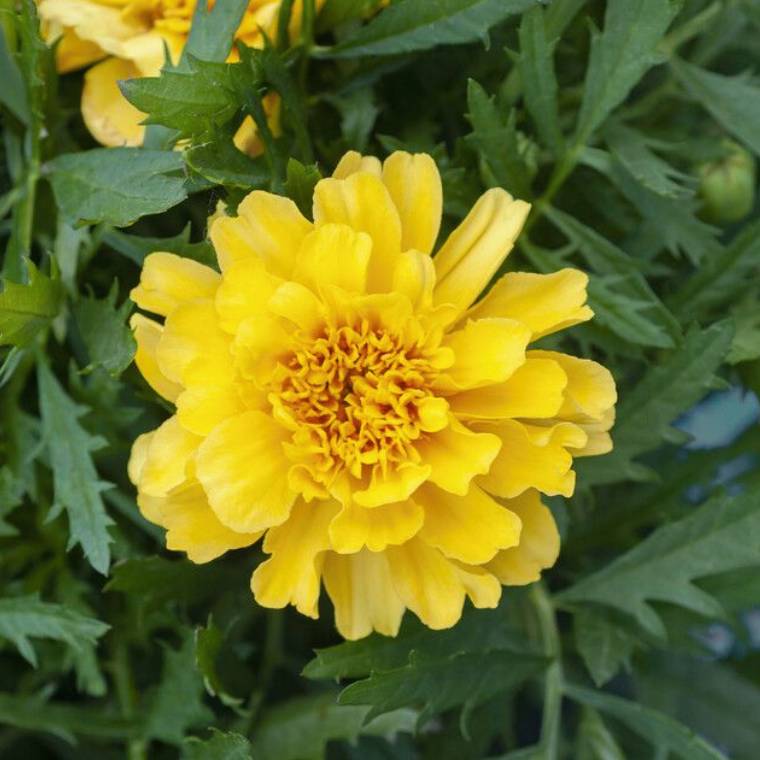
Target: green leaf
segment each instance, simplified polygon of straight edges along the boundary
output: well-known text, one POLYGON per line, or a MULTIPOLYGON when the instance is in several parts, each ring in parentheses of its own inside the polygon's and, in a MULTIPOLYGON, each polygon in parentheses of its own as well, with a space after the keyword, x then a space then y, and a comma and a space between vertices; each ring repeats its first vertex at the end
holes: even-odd
POLYGON ((648 69, 659 61, 655 53, 656 48, 681 6, 681 0, 610 0, 606 5, 604 29, 601 34, 595 31, 592 35, 591 50, 580 111, 574 141, 576 145, 584 145, 592 134, 605 120, 610 113, 622 102, 648 69))
POLYGON ((467 137, 487 164, 496 183, 518 197, 524 198, 529 196, 529 182, 525 164, 520 155, 515 124, 515 111, 511 112, 508 122, 504 122, 499 114, 494 100, 489 98, 481 86, 473 80, 469 80, 467 94, 469 117, 474 131, 467 137))
POLYGON ((101 222, 118 227, 128 226, 143 216, 168 210, 185 199, 184 179, 181 175, 183 164, 181 152, 172 151, 152 151, 126 147, 122 148, 101 148, 84 152, 60 155, 48 163, 46 167, 60 211, 69 222, 76 225, 101 222))
POLYGON ((141 267, 146 256, 154 251, 166 251, 185 257, 190 258, 212 267, 216 266, 216 257, 209 240, 203 240, 196 243, 190 243, 190 224, 188 223, 181 233, 175 236, 166 238, 144 237, 133 235, 116 230, 108 230, 103 237, 103 242, 141 267))
POLYGON ((44 441, 53 474, 55 502, 51 515, 58 515, 63 508, 67 512, 70 536, 68 548, 80 543, 88 561, 99 573, 106 574, 110 563, 109 545, 111 541, 107 528, 112 522, 106 511, 100 494, 111 485, 100 480, 90 453, 102 447, 102 438, 92 436, 79 424, 79 419, 88 409, 77 404, 68 396, 45 362, 41 359, 37 365, 38 388, 44 441))
POLYGON ((702 398, 713 384, 715 373, 723 362, 730 348, 734 330, 732 320, 725 320, 702 330, 695 327, 686 336, 682 344, 660 363, 649 370, 634 388, 626 393, 617 411, 617 420, 612 432, 615 447, 611 453, 594 461, 583 462, 579 467, 579 481, 589 484, 618 482, 627 478, 640 479, 646 472, 631 465, 633 458, 660 445, 673 436, 672 421, 702 398))
POLYGON ((212 729, 212 737, 207 740, 202 740, 195 737, 190 737, 183 742, 182 760, 253 760, 251 743, 243 736, 239 734, 224 732, 212 729))
POLYGON ((615 718, 643 737, 659 750, 666 749, 684 760, 726 760, 726 756, 713 747, 686 727, 666 715, 641 705, 603 692, 593 691, 574 685, 566 685, 565 690, 566 695, 575 701, 598 710, 615 718))
POLYGON ((253 159, 236 148, 231 138, 229 139, 220 139, 190 147, 184 151, 185 161, 191 169, 210 182, 232 188, 238 188, 246 192, 267 188, 270 180, 269 170, 263 157, 253 159))
POLYGON ((760 88, 745 75, 727 76, 708 71, 674 57, 670 62, 673 73, 690 95, 702 105, 725 130, 743 143, 756 154, 760 155, 760 88))
POLYGON ((384 10, 373 20, 342 43, 322 53, 326 57, 345 58, 364 56, 394 55, 429 49, 438 45, 457 44, 487 39, 488 29, 511 15, 518 13, 535 4, 537 0, 431 0, 421 3, 417 0, 400 0, 384 10))
POLYGON ((196 666, 202 677, 207 692, 212 696, 217 696, 227 707, 237 708, 241 705, 243 700, 232 696, 227 692, 223 685, 217 669, 217 660, 223 648, 224 642, 224 634, 214 623, 210 616, 207 626, 195 629, 194 637, 196 666))
POLYGON ((21 285, 7 280, 3 282, 3 289, 0 293, 0 345, 13 345, 19 347, 29 344, 37 333, 48 325, 60 311, 63 295, 60 280, 50 278, 39 272, 32 262, 28 260, 29 284, 21 285))
POLYGON ((587 707, 583 709, 582 717, 580 722, 577 740, 576 760, 625 760, 625 756, 611 733, 596 710, 587 707))
MULTIPOLYGON (((4 82, 0 92, 0 104, 4 105, 10 112, 24 124, 28 125, 31 119, 27 94, 23 77, 9 49, 5 35, 0 32, 0 81, 4 82)), ((14 23, 10 14, 10 9, 0 9, 0 15, 8 14, 10 23, 14 23)))
POLYGON ((253 736, 253 753, 256 758, 276 758, 280 760, 323 760, 327 741, 341 739, 353 741, 360 735, 390 737, 398 732, 411 733, 414 729, 415 713, 409 710, 398 710, 368 722, 368 708, 336 705, 334 694, 328 693, 314 697, 295 698, 279 705, 265 713, 253 736))
POLYGON ((315 186, 322 176, 316 165, 305 165, 294 158, 289 158, 287 166, 287 174, 284 188, 286 195, 292 199, 306 218, 311 218, 313 211, 313 194, 315 186))
POLYGON ((80 333, 87 349, 90 361, 87 371, 100 366, 115 377, 121 374, 132 361, 136 350, 136 341, 126 322, 133 304, 127 299, 120 307, 116 307, 118 285, 115 281, 106 299, 97 299, 93 297, 82 298, 75 306, 73 311, 80 333))
POLYGON ((647 630, 657 636, 665 636, 665 630, 660 618, 651 605, 651 601, 669 602, 707 616, 720 617, 724 612, 716 599, 695 585, 694 580, 739 568, 760 566, 760 500, 756 490, 751 489, 737 497, 719 496, 712 498, 687 517, 670 524, 663 525, 643 541, 599 571, 582 579, 555 597, 560 604, 572 606, 580 602, 592 602, 609 606, 631 615, 647 630))
POLYGON ((29 663, 36 666, 36 656, 29 638, 44 638, 60 641, 75 650, 80 650, 85 643, 93 644, 110 628, 107 624, 58 604, 43 602, 35 596, 0 599, 0 637, 10 640, 29 663))
POLYGON ((577 651, 581 656, 596 686, 602 686, 618 673, 621 667, 631 668, 631 657, 638 641, 627 628, 617 623, 607 610, 584 607, 574 614, 574 633, 577 651))
POLYGON ((233 38, 249 5, 249 0, 226 0, 222 3, 215 3, 209 8, 210 3, 200 2, 196 4, 189 36, 183 50, 182 66, 191 56, 206 61, 225 61, 232 47, 233 38))
POLYGON ((164 664, 160 682, 150 701, 146 714, 144 733, 147 738, 153 738, 180 746, 186 733, 190 728, 208 725, 213 718, 211 711, 202 702, 204 690, 201 674, 195 669, 195 648, 193 636, 188 631, 179 650, 164 648, 164 664))
POLYGON ((760 300, 757 293, 752 293, 737 304, 731 311, 736 326, 736 330, 730 351, 726 361, 731 364, 752 361, 760 358, 760 300))
POLYGON ((555 41, 547 39, 544 9, 534 6, 523 15, 519 30, 520 54, 518 65, 522 81, 525 104, 530 114, 536 129, 542 140, 557 156, 562 153, 564 146, 564 139, 561 131, 557 96, 558 88, 554 67, 553 57, 555 41))

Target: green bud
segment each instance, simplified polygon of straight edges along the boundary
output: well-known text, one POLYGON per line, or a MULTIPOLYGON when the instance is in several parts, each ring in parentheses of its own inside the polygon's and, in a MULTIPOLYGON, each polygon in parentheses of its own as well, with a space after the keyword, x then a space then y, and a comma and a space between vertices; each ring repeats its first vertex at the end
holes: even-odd
POLYGON ((754 157, 741 146, 729 140, 724 140, 722 144, 725 149, 725 154, 721 159, 702 165, 699 169, 700 186, 699 194, 702 201, 701 216, 708 222, 722 224, 739 221, 753 209, 756 179, 756 167, 754 157))

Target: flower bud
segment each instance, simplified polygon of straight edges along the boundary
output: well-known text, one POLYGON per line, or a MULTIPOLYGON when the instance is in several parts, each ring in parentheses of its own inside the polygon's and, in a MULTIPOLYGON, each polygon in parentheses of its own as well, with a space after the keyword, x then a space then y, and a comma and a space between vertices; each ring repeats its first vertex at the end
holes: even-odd
POLYGON ((749 152, 739 145, 729 140, 723 140, 725 152, 723 158, 702 165, 699 170, 700 183, 699 192, 702 201, 701 216, 707 221, 720 224, 735 222, 746 216, 753 208, 756 180, 755 159, 749 152))

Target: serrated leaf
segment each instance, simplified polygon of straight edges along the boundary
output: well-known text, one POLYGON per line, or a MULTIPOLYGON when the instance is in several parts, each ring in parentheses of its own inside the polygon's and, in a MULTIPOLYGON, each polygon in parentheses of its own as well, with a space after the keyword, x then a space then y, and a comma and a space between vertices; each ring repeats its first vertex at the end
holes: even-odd
POLYGON ((110 537, 107 529, 112 523, 106 512, 101 496, 102 491, 111 486, 100 480, 90 454, 101 447, 102 440, 89 434, 79 423, 79 418, 87 411, 86 407, 76 404, 66 393, 44 361, 39 361, 37 367, 38 388, 44 443, 53 473, 55 500, 53 515, 65 508, 68 517, 70 538, 68 548, 80 543, 88 561, 99 573, 106 574, 110 563, 110 537))
POLYGON ((314 188, 322 176, 316 165, 305 165, 296 159, 290 158, 287 164, 287 171, 284 189, 287 196, 293 200, 306 218, 311 218, 313 213, 313 196, 314 188))
POLYGON ((536 129, 542 140, 558 157, 564 148, 564 140, 560 126, 558 102, 558 87, 554 68, 553 55, 555 41, 547 38, 544 9, 538 7, 533 7, 523 14, 519 30, 520 54, 518 65, 522 81, 525 104, 530 114, 536 129))
POLYGON ((614 109, 622 102, 648 69, 658 62, 655 50, 681 6, 681 0, 609 0, 606 7, 603 33, 593 33, 588 67, 585 80, 584 91, 574 140, 577 145, 583 145, 614 109))
POLYGON ((3 288, 0 294, 0 345, 13 345, 19 347, 28 345, 37 333, 50 323, 60 310, 63 296, 60 280, 50 278, 39 272, 32 262, 28 260, 29 284, 18 284, 7 280, 2 283, 3 288))
POLYGON ((612 432, 615 447, 611 453, 594 461, 579 463, 579 481, 591 484, 618 482, 627 478, 641 479, 642 473, 637 474, 631 471, 632 460, 640 454, 658 447, 665 440, 671 437, 673 420, 702 398, 712 386, 716 372, 727 356, 734 332, 732 320, 725 320, 702 330, 696 327, 687 333, 682 344, 658 365, 652 367, 632 390, 627 392, 617 410, 617 421, 612 432))
POLYGON ((185 199, 182 154, 175 151, 159 151, 125 148, 101 148, 83 152, 60 155, 47 164, 46 168, 60 211, 71 224, 103 223, 119 227, 129 226, 143 216, 166 211, 185 199))
POLYGON ((753 83, 747 75, 728 76, 708 71, 674 57, 671 61, 671 67, 676 77, 686 89, 713 117, 725 130, 743 143, 756 154, 760 155, 760 87, 753 83))
POLYGON ((335 703, 335 694, 329 693, 317 696, 292 699, 269 710, 258 725, 252 741, 254 758, 276 758, 280 760, 323 760, 328 741, 340 739, 353 741, 360 735, 390 737, 399 732, 413 733, 416 715, 412 710, 398 710, 373 720, 368 720, 368 709, 364 707, 343 706, 335 703))
POLYGON ((239 189, 249 192, 255 189, 263 189, 268 187, 270 179, 269 170, 263 157, 253 159, 236 148, 231 139, 219 139, 211 142, 198 144, 185 150, 184 157, 187 164, 192 170, 211 183, 239 189))
POLYGON ((44 602, 35 596, 0 599, 0 636, 11 641, 27 661, 36 667, 36 656, 29 638, 43 638, 57 640, 76 650, 80 650, 85 643, 93 644, 110 628, 107 624, 55 603, 44 602))
POLYGON ((132 308, 132 303, 128 299, 119 307, 115 306, 118 288, 115 281, 109 293, 103 300, 90 297, 83 298, 75 305, 73 310, 80 334, 86 346, 90 361, 87 370, 101 366, 114 377, 120 375, 132 361, 136 350, 136 341, 126 321, 132 308))
POLYGON ((599 691, 593 691, 574 685, 566 685, 565 690, 566 695, 575 701, 596 709, 617 719, 644 738, 658 749, 664 748, 684 760, 726 760, 726 756, 705 741, 689 729, 668 716, 639 704, 599 691))
POLYGON ((737 364, 744 362, 753 361, 760 358, 760 300, 757 294, 753 293, 738 303, 731 311, 736 326, 736 330, 730 351, 726 361, 731 364, 737 364))
POLYGON ((583 711, 578 731, 576 755, 576 760, 625 760, 622 750, 596 710, 586 707, 583 711))
POLYGON ((344 42, 322 53, 325 57, 346 58, 372 55, 377 56, 402 54, 448 44, 460 44, 480 39, 485 39, 489 28, 510 16, 520 12, 535 4, 537 0, 431 0, 421 3, 417 0, 400 0, 384 10, 373 20, 344 42))
POLYGON ((212 737, 206 741, 192 736, 184 741, 182 749, 183 760, 253 760, 251 744, 247 738, 239 734, 219 731, 212 728, 212 737))
POLYGON ((657 636, 665 636, 665 630, 661 620, 651 605, 650 601, 662 601, 685 607, 703 615, 715 617, 723 614, 721 606, 716 599, 695 585, 694 580, 739 568, 760 566, 760 496, 751 488, 745 493, 736 497, 718 496, 711 499, 684 519, 662 526, 639 544, 596 573, 582 579, 555 597, 560 604, 572 606, 580 602, 591 602, 606 605, 631 615, 647 630, 657 636))

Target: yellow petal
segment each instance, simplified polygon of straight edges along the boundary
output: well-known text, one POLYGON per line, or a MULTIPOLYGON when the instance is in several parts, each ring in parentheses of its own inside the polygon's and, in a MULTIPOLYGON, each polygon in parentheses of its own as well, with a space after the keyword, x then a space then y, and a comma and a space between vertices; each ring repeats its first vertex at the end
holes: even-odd
POLYGON ((239 326, 232 348, 235 368, 240 375, 255 382, 262 389, 266 387, 279 363, 284 358, 290 347, 290 337, 285 320, 270 314, 263 315, 247 319, 239 326))
POLYGON ((118 81, 142 76, 139 70, 131 61, 111 57, 89 68, 85 73, 81 104, 82 117, 89 131, 98 142, 108 147, 129 146, 138 146, 142 144, 145 128, 141 123, 146 116, 126 99, 119 88, 118 81))
POLYGON ((258 411, 249 411, 238 416, 227 419, 216 427, 203 442, 198 451, 196 464, 197 476, 208 496, 212 508, 222 523, 238 532, 253 532, 282 524, 288 517, 296 495, 289 489, 287 474, 290 465, 283 452, 282 445, 289 437, 287 431, 266 414, 258 411))
POLYGON ((514 546, 519 542, 521 525, 519 517, 489 496, 474 484, 465 496, 458 496, 426 483, 415 494, 415 500, 425 509, 425 520, 420 536, 426 543, 442 551, 447 557, 471 564, 482 564, 492 559, 499 550, 514 546))
POLYGON ((220 281, 219 273, 193 260, 165 252, 156 252, 148 255, 145 259, 141 273, 140 283, 130 293, 131 298, 141 309, 165 316, 181 304, 200 298, 213 298, 220 281))
POLYGON ((411 154, 400 150, 391 154, 383 163, 383 181, 388 189, 398 212, 401 223, 401 250, 415 249, 425 254, 430 254, 436 241, 441 221, 443 196, 441 180, 436 164, 428 154, 411 154))
POLYGON ((408 297, 417 312, 428 309, 432 306, 435 281, 435 270, 431 257, 415 250, 408 250, 401 254, 397 262, 393 275, 393 292, 400 293, 408 297))
POLYGON ((434 296, 437 304, 448 303, 456 306, 463 311, 473 303, 497 271, 508 254, 521 230, 530 209, 529 204, 512 198, 507 192, 499 188, 494 188, 484 193, 464 220, 450 235, 434 259, 437 276, 437 283, 434 296))
POLYGON ((317 226, 330 223, 345 224, 357 231, 366 233, 372 238, 372 253, 369 266, 367 283, 369 292, 382 292, 390 290, 394 270, 401 251, 401 227, 398 213, 389 193, 381 179, 371 174, 361 172, 350 175, 347 179, 326 178, 317 183, 314 194, 314 219, 317 226))
POLYGON ((354 554, 366 546, 372 552, 382 552, 387 546, 404 543, 418 532, 422 526, 424 518, 423 509, 412 501, 409 500, 394 504, 389 504, 373 508, 367 508, 350 504, 344 506, 341 511, 331 522, 329 532, 333 550, 342 554, 354 554))
POLYGON ((389 468, 386 473, 382 473, 378 465, 372 473, 369 487, 365 489, 354 491, 353 496, 356 503, 364 507, 376 507, 386 504, 405 501, 415 490, 418 486, 430 476, 430 467, 408 462, 394 469, 389 468))
POLYGON ((463 564, 455 561, 453 564, 468 596, 476 608, 496 608, 500 601, 502 590, 501 584, 497 578, 484 567, 463 564))
POLYGON ((503 445, 488 474, 479 479, 480 485, 494 495, 506 498, 514 498, 529 488, 535 488, 548 495, 558 495, 571 496, 575 486, 575 474, 572 470, 572 457, 567 448, 584 448, 588 438, 581 428, 571 423, 561 423, 545 428, 525 424, 511 420, 505 420, 497 424, 482 427, 502 439, 503 445))
POLYGON ((585 431, 588 437, 588 441, 584 447, 573 451, 574 457, 603 455, 609 452, 613 449, 613 441, 608 431, 613 427, 615 419, 615 409, 612 407, 606 411, 601 420, 592 422, 578 423, 581 428, 585 431))
POLYGON ((452 349, 455 355, 455 360, 452 366, 434 382, 434 387, 448 392, 481 387, 505 381, 525 362, 525 351, 530 338, 530 331, 524 324, 513 320, 489 318, 476 321, 468 321, 464 328, 448 335, 444 338, 443 345, 452 349))
POLYGON ((375 631, 388 636, 395 636, 398 632, 404 610, 404 606, 394 588, 386 556, 382 553, 374 553, 363 549, 360 553, 344 556, 328 553, 325 559, 323 575, 326 590, 334 604, 336 626, 344 639, 357 640, 375 631))
POLYGON ((210 229, 210 235, 221 268, 225 272, 234 262, 257 257, 263 261, 270 273, 280 277, 289 278, 295 265, 296 255, 303 239, 312 229, 311 223, 303 217, 295 204, 289 199, 262 191, 253 191, 238 205, 238 217, 224 217, 215 220, 210 229))
POLYGON ((372 240, 366 233, 356 232, 350 227, 340 224, 324 224, 304 238, 298 255, 293 278, 311 288, 316 293, 320 293, 322 285, 332 285, 351 293, 364 293, 366 289, 367 271, 372 249, 372 240))
POLYGON ((130 323, 137 345, 135 357, 135 363, 148 384, 161 396, 171 402, 175 401, 182 390, 182 386, 171 381, 163 375, 157 364, 156 353, 159 342, 163 332, 163 326, 157 322, 147 318, 140 314, 135 314, 130 318, 130 323))
POLYGON ((443 556, 440 551, 428 545, 419 538, 415 537, 401 546, 389 547, 386 552, 395 589, 403 604, 415 613, 425 625, 436 630, 448 628, 454 625, 460 619, 464 603, 465 589, 454 564, 443 556))
POLYGON ((234 262, 225 269, 224 275, 215 295, 215 304, 221 328, 233 335, 238 331, 241 322, 251 317, 255 317, 266 313, 269 299, 282 282, 280 278, 271 275, 267 270, 262 260, 254 255, 234 262))
POLYGON ((534 490, 529 490, 522 495, 505 503, 507 507, 519 516, 522 522, 522 531, 519 545, 500 552, 486 566, 504 585, 524 585, 539 580, 541 571, 553 566, 559 554, 560 546, 560 539, 554 519, 549 509, 541 502, 540 495, 534 490))
POLYGON ((163 496, 186 480, 191 457, 195 454, 202 439, 182 427, 176 416, 172 416, 155 431, 150 440, 143 465, 140 471, 139 490, 149 495, 163 496))
POLYGON ((382 177, 382 170, 380 160, 373 156, 363 156, 359 153, 355 151, 348 151, 340 160, 334 171, 332 176, 336 179, 345 179, 353 174, 361 172, 371 174, 378 177, 382 177))
POLYGON ((127 471, 130 481, 136 486, 140 481, 142 470, 147 459, 148 450, 150 443, 155 431, 151 431, 137 437, 134 442, 130 454, 127 471))
MULTIPOLYGON (((233 141, 238 150, 254 158, 264 153, 264 145, 258 133, 258 127, 251 116, 246 116, 234 136, 233 141)), ((275 92, 269 92, 262 99, 262 104, 267 120, 268 125, 273 135, 278 137, 281 133, 280 117, 281 107, 281 100, 279 94, 275 92)))
POLYGON ((550 418, 556 415, 563 403, 563 393, 567 384, 567 376, 558 363, 549 359, 533 358, 532 353, 528 352, 528 359, 521 367, 517 368, 510 378, 504 382, 459 393, 448 398, 452 410, 459 419, 550 418))
POLYGON ((486 432, 472 432, 452 418, 450 425, 441 431, 426 436, 418 442, 416 447, 423 463, 430 467, 429 480, 449 492, 461 495, 467 494, 473 477, 487 473, 501 447, 501 441, 497 436, 486 432))
POLYGON ((268 531, 264 543, 264 551, 271 554, 270 558, 259 566, 252 576, 251 587, 257 602, 264 607, 282 608, 289 604, 294 605, 299 612, 313 618, 318 618, 318 602, 320 587, 320 578, 325 551, 329 548, 328 525, 339 509, 337 503, 329 501, 306 503, 300 500, 293 505, 289 519, 283 524, 268 531))
POLYGON ((204 491, 196 481, 174 488, 166 497, 152 497, 145 494, 138 494, 138 505, 145 517, 167 529, 166 544, 168 549, 185 552, 190 560, 196 563, 205 563, 217 558, 229 550, 250 546, 261 537, 261 533, 238 533, 230 530, 220 523, 210 507, 204 491))
POLYGON ((196 386, 183 391, 176 400, 177 412, 178 419, 184 428, 200 436, 207 435, 221 422, 246 410, 236 386, 230 383, 225 385, 217 385, 205 384, 196 386))
POLYGON ((270 312, 293 323, 305 333, 315 335, 325 324, 327 313, 323 303, 312 290, 297 282, 286 282, 279 286, 269 299, 267 307, 270 312))
POLYGON ((586 274, 578 270, 567 268, 551 274, 541 274, 518 272, 509 272, 499 279, 484 298, 467 313, 470 318, 503 317, 519 320, 528 326, 533 333, 532 340, 593 318, 593 312, 586 304, 588 278, 586 274))
POLYGON ((45 33, 46 42, 51 42, 60 37, 56 50, 56 68, 61 73, 67 73, 99 61, 106 55, 103 49, 96 43, 89 40, 82 40, 72 28, 63 28, 54 33, 45 33))
POLYGON ((528 356, 539 358, 550 359, 558 363, 567 376, 568 382, 565 392, 565 400, 558 413, 559 418, 580 422, 590 422, 602 420, 617 401, 617 394, 615 382, 609 370, 594 361, 583 359, 552 351, 531 351, 528 356))
POLYGON ((172 311, 167 318, 156 352, 157 363, 163 374, 172 381, 186 386, 200 384, 227 384, 232 372, 231 338, 218 327, 215 307, 212 300, 198 300, 183 304, 172 311))

